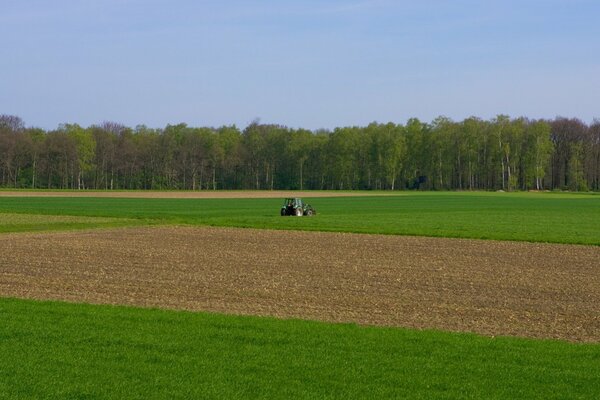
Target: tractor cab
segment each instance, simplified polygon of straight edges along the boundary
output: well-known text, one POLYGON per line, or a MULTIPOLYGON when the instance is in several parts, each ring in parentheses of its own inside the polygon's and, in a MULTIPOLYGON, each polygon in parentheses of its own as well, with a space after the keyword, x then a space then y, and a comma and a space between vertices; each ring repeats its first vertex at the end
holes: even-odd
POLYGON ((297 210, 302 210, 302 200, 299 198, 286 198, 282 207, 282 215, 297 215, 296 209, 297 210), (284 211, 285 209, 285 214, 283 213, 284 211))
POLYGON ((315 214, 315 210, 308 204, 304 203, 301 198, 286 198, 281 208, 281 216, 301 216, 306 215, 310 216, 315 214))

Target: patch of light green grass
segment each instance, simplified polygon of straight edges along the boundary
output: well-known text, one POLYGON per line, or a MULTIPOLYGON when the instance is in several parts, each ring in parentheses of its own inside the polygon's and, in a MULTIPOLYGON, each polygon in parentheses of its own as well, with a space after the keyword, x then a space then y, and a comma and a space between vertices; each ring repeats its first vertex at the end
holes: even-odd
POLYGON ((0 299, 0 399, 131 399, 248 398, 257 399, 296 398, 300 399, 407 398, 421 399, 442 398, 530 399, 597 398, 600 393, 600 345, 506 338, 488 338, 474 335, 288 320, 106 306, 0 299))

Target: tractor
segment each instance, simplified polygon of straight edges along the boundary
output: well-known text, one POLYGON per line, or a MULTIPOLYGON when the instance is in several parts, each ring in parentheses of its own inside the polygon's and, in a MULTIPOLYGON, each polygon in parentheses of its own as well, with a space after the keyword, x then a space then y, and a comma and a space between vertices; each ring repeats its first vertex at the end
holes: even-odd
POLYGON ((311 216, 316 215, 316 210, 309 204, 303 202, 301 198, 286 198, 281 208, 281 216, 311 216))

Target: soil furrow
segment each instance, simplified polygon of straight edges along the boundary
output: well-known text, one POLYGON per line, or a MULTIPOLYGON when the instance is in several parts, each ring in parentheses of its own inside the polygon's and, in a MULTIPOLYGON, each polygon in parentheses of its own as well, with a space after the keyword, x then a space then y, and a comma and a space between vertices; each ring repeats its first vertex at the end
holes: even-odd
POLYGON ((487 335, 506 335, 588 342, 600 342, 600 247, 530 243, 315 232, 301 232, 224 228, 157 227, 51 233, 0 235, 0 296, 156 307, 230 313, 313 319, 328 321, 474 332, 487 335))

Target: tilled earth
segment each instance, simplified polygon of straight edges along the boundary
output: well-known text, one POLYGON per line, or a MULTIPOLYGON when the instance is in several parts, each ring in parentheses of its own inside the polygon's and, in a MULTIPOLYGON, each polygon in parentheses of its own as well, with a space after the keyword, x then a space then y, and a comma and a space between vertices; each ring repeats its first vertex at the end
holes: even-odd
POLYGON ((487 335, 506 335, 588 342, 600 342, 600 247, 415 237, 219 228, 157 227, 51 233, 0 235, 0 296, 142 306, 311 319, 339 322, 474 332, 487 335))

